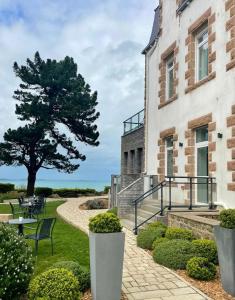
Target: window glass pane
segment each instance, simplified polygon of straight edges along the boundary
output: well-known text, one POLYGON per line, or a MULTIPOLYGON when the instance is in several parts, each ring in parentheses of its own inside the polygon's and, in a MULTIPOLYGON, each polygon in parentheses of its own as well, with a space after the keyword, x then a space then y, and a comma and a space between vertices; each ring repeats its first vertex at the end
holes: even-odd
POLYGON ((173 69, 169 71, 169 75, 168 90, 168 98, 171 98, 173 95, 173 89, 174 87, 173 82, 174 80, 173 69))
POLYGON ((199 50, 199 64, 198 68, 199 74, 199 80, 200 80, 208 76, 208 43, 206 43, 200 47, 199 50))
POLYGON ((167 152, 167 176, 173 176, 173 149, 168 149, 167 152))
POLYGON ((196 129, 196 143, 205 142, 203 141, 208 141, 208 128, 206 127, 203 127, 196 129))
POLYGON ((170 137, 166 138, 166 147, 169 148, 173 147, 173 137, 170 137))

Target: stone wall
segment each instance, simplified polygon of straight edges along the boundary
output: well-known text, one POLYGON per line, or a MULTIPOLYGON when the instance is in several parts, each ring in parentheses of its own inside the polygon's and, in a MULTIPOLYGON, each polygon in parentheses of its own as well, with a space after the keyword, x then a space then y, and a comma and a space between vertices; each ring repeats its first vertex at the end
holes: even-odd
POLYGON ((214 238, 213 232, 213 228, 214 226, 219 224, 219 222, 216 218, 218 217, 219 213, 217 212, 189 212, 191 213, 183 212, 170 212, 172 213, 168 213, 168 226, 171 227, 177 227, 189 229, 193 231, 194 235, 198 238, 210 239, 213 240, 214 238))

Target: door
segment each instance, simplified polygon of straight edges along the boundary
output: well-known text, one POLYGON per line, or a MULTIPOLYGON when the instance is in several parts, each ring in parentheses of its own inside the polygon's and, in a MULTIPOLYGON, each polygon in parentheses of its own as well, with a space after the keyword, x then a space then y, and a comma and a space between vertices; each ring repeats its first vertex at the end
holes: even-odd
MULTIPOLYGON (((207 127, 203 127, 196 130, 196 160, 197 164, 196 168, 197 172, 197 176, 208 176, 208 129, 207 127)), ((207 179, 205 178, 198 178, 197 181, 197 202, 200 203, 208 203, 208 188, 207 179)))

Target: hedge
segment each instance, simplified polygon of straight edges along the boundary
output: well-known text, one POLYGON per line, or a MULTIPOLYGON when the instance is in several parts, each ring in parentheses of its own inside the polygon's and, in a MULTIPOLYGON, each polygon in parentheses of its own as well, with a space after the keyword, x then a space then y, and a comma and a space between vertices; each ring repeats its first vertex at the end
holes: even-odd
POLYGON ((212 263, 206 258, 200 257, 193 257, 188 261, 186 269, 189 276, 195 279, 208 281, 209 280, 213 280, 216 276, 216 266, 212 263))
POLYGON ((142 247, 140 248, 151 250, 153 245, 153 242, 157 239, 163 237, 165 234, 166 229, 162 227, 159 227, 155 228, 154 227, 150 228, 144 229, 140 231, 137 237, 137 243, 138 247, 142 247))
POLYGON ((6 192, 14 191, 15 187, 15 186, 14 184, 6 183, 0 183, 0 193, 8 193, 6 192))
POLYGON ((187 229, 182 228, 178 228, 172 227, 170 228, 168 228, 166 232, 166 238, 170 239, 171 240, 181 239, 182 240, 187 240, 192 241, 194 239, 192 231, 187 229))
POLYGON ((42 195, 46 197, 50 196, 51 194, 52 196, 53 190, 54 189, 47 187, 36 187, 35 190, 35 195, 42 195))
POLYGON ((75 188, 73 189, 53 189, 53 193, 59 195, 61 197, 77 197, 85 195, 100 195, 103 193, 99 192, 98 192, 94 189, 86 188, 88 189, 79 189, 75 188))
POLYGON ((208 259, 208 261, 214 263, 214 264, 218 264, 217 248, 215 242, 211 240, 202 239, 196 240, 192 241, 193 251, 196 257, 203 257, 208 259))

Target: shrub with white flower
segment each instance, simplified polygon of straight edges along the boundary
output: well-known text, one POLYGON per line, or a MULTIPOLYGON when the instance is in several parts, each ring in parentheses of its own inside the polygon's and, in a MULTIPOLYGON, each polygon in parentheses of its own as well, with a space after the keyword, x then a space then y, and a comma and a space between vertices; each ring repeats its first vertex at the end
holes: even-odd
POLYGON ((33 272, 34 261, 32 255, 32 251, 30 247, 26 242, 23 237, 19 237, 15 229, 5 224, 0 224, 0 299, 4 300, 13 298, 26 293, 31 276, 33 272))

